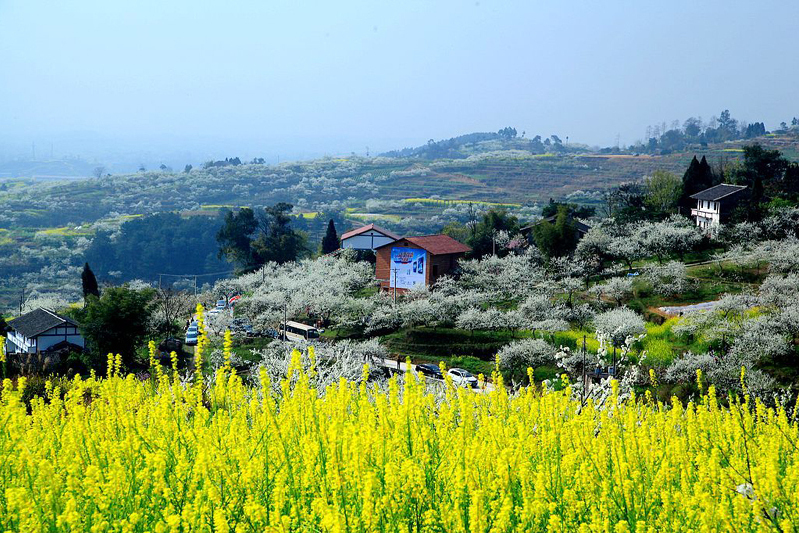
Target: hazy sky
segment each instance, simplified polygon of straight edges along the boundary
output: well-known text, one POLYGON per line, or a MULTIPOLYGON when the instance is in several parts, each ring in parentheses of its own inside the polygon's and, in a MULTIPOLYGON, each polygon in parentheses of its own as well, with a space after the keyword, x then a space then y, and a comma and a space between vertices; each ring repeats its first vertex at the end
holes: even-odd
POLYGON ((644 137, 646 125, 699 115, 706 119, 728 107, 735 118, 764 121, 769 130, 798 113, 798 1, 518 1, 286 1, 0 0, 0 136, 7 145, 30 146, 31 141, 79 145, 73 149, 94 152, 102 144, 106 150, 174 150, 223 156, 241 146, 242 153, 293 156, 386 150, 474 131, 493 131, 510 124, 529 136, 557 134, 572 141, 611 146, 618 134, 623 145, 644 137))

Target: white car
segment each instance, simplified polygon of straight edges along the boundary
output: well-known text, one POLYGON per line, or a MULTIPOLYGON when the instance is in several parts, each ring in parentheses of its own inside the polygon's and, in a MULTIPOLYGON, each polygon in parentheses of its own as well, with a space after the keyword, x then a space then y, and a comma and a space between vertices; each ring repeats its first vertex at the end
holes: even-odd
POLYGON ((451 368, 447 373, 452 378, 454 385, 472 388, 478 388, 478 381, 476 377, 468 371, 460 368, 451 368))
POLYGON ((198 332, 196 327, 194 328, 189 328, 186 333, 185 338, 185 345, 192 346, 197 345, 198 341, 198 332))

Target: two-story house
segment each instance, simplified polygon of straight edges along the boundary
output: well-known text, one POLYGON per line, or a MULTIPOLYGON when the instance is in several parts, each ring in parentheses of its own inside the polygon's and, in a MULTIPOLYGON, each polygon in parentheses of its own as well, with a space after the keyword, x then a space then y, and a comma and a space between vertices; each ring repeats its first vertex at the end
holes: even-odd
POLYGON ((721 184, 701 191, 689 197, 697 201, 697 207, 691 210, 691 216, 695 218, 698 227, 705 228, 725 222, 730 214, 737 205, 739 201, 744 198, 744 191, 748 188, 745 186, 734 185, 728 184, 721 184))
POLYGON ((39 308, 8 322, 9 329, 6 341, 6 350, 10 353, 33 353, 59 349, 66 346, 82 350, 85 346, 85 341, 78 329, 78 324, 71 319, 57 314, 51 310, 43 308, 39 308))

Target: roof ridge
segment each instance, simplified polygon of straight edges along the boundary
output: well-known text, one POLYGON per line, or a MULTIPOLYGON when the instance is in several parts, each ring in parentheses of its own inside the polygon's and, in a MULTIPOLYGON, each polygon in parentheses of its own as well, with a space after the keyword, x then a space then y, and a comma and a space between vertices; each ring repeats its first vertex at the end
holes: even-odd
POLYGON ((54 317, 63 320, 63 317, 58 314, 54 311, 49 308, 44 307, 40 307, 40 309, 41 309, 54 317))

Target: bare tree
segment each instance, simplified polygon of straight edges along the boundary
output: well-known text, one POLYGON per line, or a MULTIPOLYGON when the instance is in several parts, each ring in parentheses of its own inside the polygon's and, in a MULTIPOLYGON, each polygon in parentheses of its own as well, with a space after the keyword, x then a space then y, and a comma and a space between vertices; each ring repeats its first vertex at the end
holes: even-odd
POLYGON ((193 302, 191 295, 185 291, 177 291, 170 288, 159 288, 156 295, 156 306, 154 316, 155 324, 155 328, 158 333, 166 335, 172 335, 181 330, 181 322, 191 314, 193 302))
POLYGON ((105 167, 101 165, 94 168, 92 172, 93 176, 99 179, 100 178, 104 175, 106 171, 106 167, 105 167))

